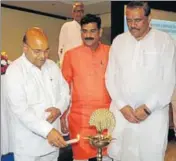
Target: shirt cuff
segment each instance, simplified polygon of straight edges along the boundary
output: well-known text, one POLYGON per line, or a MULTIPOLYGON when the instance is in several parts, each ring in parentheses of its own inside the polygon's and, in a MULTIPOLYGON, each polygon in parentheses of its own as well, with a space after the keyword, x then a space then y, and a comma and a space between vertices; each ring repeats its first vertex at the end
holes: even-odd
POLYGON ((119 110, 120 110, 124 107, 128 105, 129 104, 127 104, 121 100, 119 100, 115 101, 116 104, 119 110))
POLYGON ((40 127, 44 127, 42 129, 42 134, 41 134, 44 138, 48 138, 47 137, 49 133, 53 128, 53 127, 50 123, 46 121, 42 121, 41 124, 44 125, 40 127))
POLYGON ((157 99, 155 99, 154 97, 152 98, 145 103, 145 104, 152 113, 155 109, 157 104, 157 99))

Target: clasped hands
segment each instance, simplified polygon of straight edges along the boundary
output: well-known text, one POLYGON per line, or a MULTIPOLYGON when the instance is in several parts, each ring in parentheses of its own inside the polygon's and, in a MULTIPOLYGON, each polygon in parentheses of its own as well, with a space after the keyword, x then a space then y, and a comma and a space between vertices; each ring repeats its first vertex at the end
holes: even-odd
POLYGON ((127 120, 132 123, 140 123, 140 122, 145 120, 148 116, 148 115, 145 111, 146 109, 149 113, 150 111, 146 105, 144 104, 140 106, 134 110, 131 106, 128 105, 124 107, 120 110, 123 115, 125 118, 127 120))
POLYGON ((50 107, 46 109, 45 112, 49 112, 50 114, 47 118, 46 120, 50 123, 53 123, 61 114, 60 110, 58 108, 54 107, 50 107))

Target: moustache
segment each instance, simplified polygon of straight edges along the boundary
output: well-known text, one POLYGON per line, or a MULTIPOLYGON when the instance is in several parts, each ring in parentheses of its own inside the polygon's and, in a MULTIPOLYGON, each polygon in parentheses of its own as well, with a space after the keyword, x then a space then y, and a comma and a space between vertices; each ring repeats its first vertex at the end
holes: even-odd
POLYGON ((87 38, 84 39, 86 40, 93 40, 95 39, 91 37, 87 37, 87 38))
POLYGON ((133 28, 129 29, 132 31, 135 30, 139 31, 139 29, 137 28, 133 28))

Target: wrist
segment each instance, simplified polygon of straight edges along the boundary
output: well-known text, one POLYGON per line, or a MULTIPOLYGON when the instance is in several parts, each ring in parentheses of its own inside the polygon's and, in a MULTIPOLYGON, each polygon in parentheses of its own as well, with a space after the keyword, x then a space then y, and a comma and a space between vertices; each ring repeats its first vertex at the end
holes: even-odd
POLYGON ((46 137, 47 139, 48 137, 52 132, 54 129, 53 127, 48 133, 46 137))

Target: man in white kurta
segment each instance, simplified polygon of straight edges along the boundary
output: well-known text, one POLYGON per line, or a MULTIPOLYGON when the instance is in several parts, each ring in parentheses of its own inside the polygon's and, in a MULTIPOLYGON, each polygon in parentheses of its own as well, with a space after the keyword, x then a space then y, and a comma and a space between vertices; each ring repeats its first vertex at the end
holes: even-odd
POLYGON ((126 10, 127 20, 129 31, 118 36, 114 40, 110 52, 110 56, 106 74, 106 84, 111 97, 112 97, 112 103, 110 108, 116 116, 116 127, 111 136, 116 139, 112 141, 108 148, 109 155, 116 161, 164 161, 164 157, 167 144, 168 128, 168 108, 175 85, 175 49, 173 41, 169 35, 161 31, 159 31, 149 27, 150 17, 149 19, 150 9, 147 13, 144 9, 147 4, 143 2, 139 2, 135 1, 130 3, 126 10))
POLYGON ((80 21, 84 14, 84 7, 83 3, 77 2, 73 5, 72 13, 73 21, 68 22, 64 23, 61 29, 59 37, 59 42, 58 53, 60 61, 61 65, 62 64, 65 52, 80 45, 82 45, 81 32, 80 21))
POLYGON ((23 55, 13 62, 9 67, 6 73, 6 88, 8 105, 9 109, 10 119, 10 127, 13 135, 10 139, 12 148, 12 153, 14 151, 15 161, 57 161, 58 155, 58 148, 66 146, 66 144, 63 138, 59 132, 60 131, 59 122, 59 116, 64 112, 67 107, 69 103, 69 89, 67 84, 63 78, 59 68, 53 61, 47 59, 48 49, 48 41, 45 35, 41 29, 37 28, 30 28, 26 33, 23 40, 23 55))
POLYGON ((10 130, 8 126, 9 124, 9 117, 7 109, 7 104, 5 96, 6 92, 5 94, 5 75, 1 75, 1 154, 4 155, 9 153, 10 152, 9 147, 9 137, 10 131, 8 130, 10 130))

